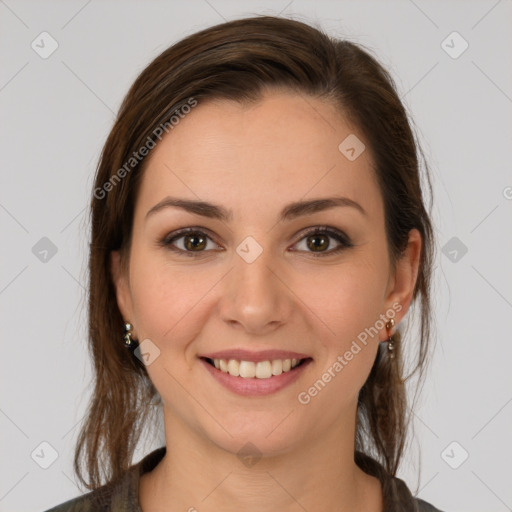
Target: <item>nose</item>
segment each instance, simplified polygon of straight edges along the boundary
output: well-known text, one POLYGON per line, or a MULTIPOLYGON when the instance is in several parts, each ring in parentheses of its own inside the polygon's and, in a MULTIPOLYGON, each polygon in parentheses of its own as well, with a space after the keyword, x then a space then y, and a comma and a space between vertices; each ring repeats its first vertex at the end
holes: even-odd
POLYGON ((242 330, 253 335, 264 335, 272 332, 288 321, 292 308, 293 294, 286 285, 285 280, 279 271, 279 267, 272 259, 269 251, 263 250, 256 260, 249 263, 237 254, 234 255, 233 267, 226 277, 224 292, 220 304, 221 318, 232 327, 242 330))

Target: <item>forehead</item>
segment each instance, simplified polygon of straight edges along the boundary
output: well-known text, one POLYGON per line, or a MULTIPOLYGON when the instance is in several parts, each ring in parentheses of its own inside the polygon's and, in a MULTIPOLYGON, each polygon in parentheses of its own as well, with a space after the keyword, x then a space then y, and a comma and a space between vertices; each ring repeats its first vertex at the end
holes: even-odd
POLYGON ((149 156, 137 202, 147 209, 167 195, 180 195, 186 198, 228 202, 233 209, 267 208, 276 209, 288 201, 336 194, 345 196, 363 204, 367 210, 377 209, 373 214, 378 214, 380 195, 373 172, 370 152, 362 134, 331 104, 308 96, 283 92, 266 93, 258 102, 243 104, 229 100, 211 100, 199 104, 177 124, 152 151, 149 156), (338 147, 345 140, 360 142, 359 151, 365 143, 366 149, 354 160, 349 159, 338 147))

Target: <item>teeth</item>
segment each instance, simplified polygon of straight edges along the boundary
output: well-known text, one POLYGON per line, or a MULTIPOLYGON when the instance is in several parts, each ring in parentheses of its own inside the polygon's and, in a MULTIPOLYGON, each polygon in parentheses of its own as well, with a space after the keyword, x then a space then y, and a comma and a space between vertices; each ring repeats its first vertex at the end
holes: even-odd
POLYGON ((282 360, 273 360, 271 366, 272 364, 272 374, 275 376, 279 375, 282 373, 282 369, 283 363, 282 365, 282 360))
POLYGON ((256 367, 255 376, 260 379, 266 379, 271 377, 272 375, 272 366, 270 361, 265 361, 261 362, 257 362, 256 367))
POLYGON ((257 362, 245 361, 218 359, 213 359, 214 367, 224 372, 236 377, 265 379, 280 375, 281 373, 289 371, 300 363, 300 359, 292 359, 265 361, 257 362))
POLYGON ((235 376, 239 376, 242 370, 237 360, 229 360, 227 364, 227 369, 226 371, 231 375, 235 376))
MULTIPOLYGON (((245 361, 241 361, 239 364, 239 371, 240 371, 239 375, 244 378, 254 378, 256 375, 256 364, 252 362, 245 361)), ((238 362, 230 359, 230 363, 234 363, 238 365, 238 362)), ((232 375, 233 375, 229 370, 229 364, 228 366, 228 372, 232 375)))

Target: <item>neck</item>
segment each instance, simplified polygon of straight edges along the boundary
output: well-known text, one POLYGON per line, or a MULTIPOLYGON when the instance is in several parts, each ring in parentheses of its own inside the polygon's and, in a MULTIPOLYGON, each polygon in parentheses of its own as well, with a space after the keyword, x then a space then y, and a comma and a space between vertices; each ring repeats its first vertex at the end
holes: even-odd
POLYGON ((154 470, 141 478, 140 493, 140 504, 145 512, 164 509, 170 511, 233 512, 241 510, 248 512, 259 512, 263 510, 278 510, 283 512, 305 510, 311 512, 319 510, 382 512, 382 496, 381 485, 378 479, 363 472, 354 462, 354 422, 350 422, 352 432, 340 432, 339 425, 320 439, 311 439, 284 453, 243 459, 235 453, 224 449, 190 429, 168 412, 164 413, 166 436, 166 455, 154 470))

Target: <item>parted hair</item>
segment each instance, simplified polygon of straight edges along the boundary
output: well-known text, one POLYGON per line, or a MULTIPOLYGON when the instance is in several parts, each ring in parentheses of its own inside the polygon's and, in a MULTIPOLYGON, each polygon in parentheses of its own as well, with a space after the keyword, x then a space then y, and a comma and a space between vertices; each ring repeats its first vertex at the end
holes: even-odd
POLYGON ((418 375, 416 392, 424 378, 433 326, 430 295, 434 248, 433 229, 421 187, 428 188, 432 199, 431 179, 417 136, 392 78, 370 51, 358 43, 334 37, 304 22, 280 17, 257 16, 223 23, 187 36, 158 55, 138 76, 125 97, 99 158, 91 201, 87 341, 93 364, 93 390, 75 448, 74 469, 82 485, 91 490, 118 480, 133 463, 132 458, 146 424, 154 419, 152 413, 160 398, 144 366, 123 344, 124 321, 117 304, 110 264, 111 251, 121 250, 123 265, 128 263, 135 201, 148 157, 141 157, 140 147, 153 147, 161 141, 159 126, 171 131, 170 119, 193 101, 199 104, 206 99, 224 99, 242 102, 257 102, 265 90, 274 88, 328 101, 361 132, 372 151, 374 173, 384 202, 386 235, 391 263, 395 265, 407 246, 409 230, 416 228, 422 236, 422 249, 411 309, 419 321, 418 334, 409 340, 399 328, 394 335, 395 360, 379 349, 369 376, 359 393, 354 461, 365 471, 375 474, 376 460, 381 470, 392 476, 396 475, 408 438, 410 415, 405 383, 413 375, 418 375), (414 355, 407 377, 404 353, 405 344, 414 355))

